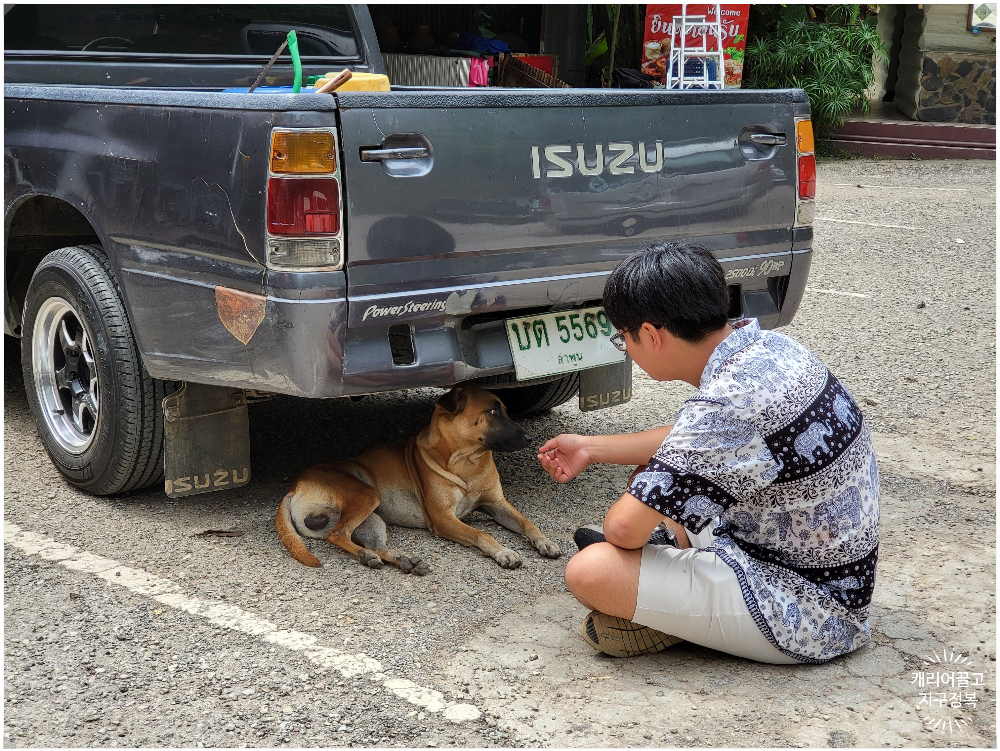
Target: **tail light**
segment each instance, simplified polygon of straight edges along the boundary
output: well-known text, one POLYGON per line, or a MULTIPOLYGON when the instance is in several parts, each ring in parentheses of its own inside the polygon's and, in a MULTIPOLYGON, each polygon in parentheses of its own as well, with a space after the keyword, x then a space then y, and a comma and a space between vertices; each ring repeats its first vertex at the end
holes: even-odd
POLYGON ((812 154, 798 157, 798 177, 799 199, 814 199, 816 194, 816 167, 815 156, 812 154))
POLYGON ((796 121, 796 145, 798 153, 814 153, 814 135, 811 120, 807 119, 801 119, 796 121))
POLYGON ((812 224, 815 212, 816 180, 816 165, 814 149, 814 136, 811 120, 803 118, 795 120, 796 130, 797 180, 796 207, 796 215, 795 226, 808 226, 812 224))
POLYGON ((338 234, 340 217, 339 182, 328 178, 289 178, 271 177, 268 182, 267 231, 273 235, 308 235, 325 234, 334 235, 338 234))
POLYGON ((336 134, 333 130, 275 130, 272 134, 267 199, 266 224, 268 249, 267 260, 270 267, 286 270, 328 270, 342 267, 343 222, 336 134))
POLYGON ((277 131, 272 134, 271 169, 272 173, 319 174, 331 174, 335 172, 337 162, 334 135, 329 131, 303 131, 299 132, 277 131))

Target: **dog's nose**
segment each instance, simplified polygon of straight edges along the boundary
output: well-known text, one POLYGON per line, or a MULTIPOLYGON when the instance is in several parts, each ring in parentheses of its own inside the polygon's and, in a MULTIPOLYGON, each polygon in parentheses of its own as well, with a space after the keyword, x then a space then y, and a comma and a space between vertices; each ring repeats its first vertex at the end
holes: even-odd
POLYGON ((523 439, 526 443, 531 444, 533 440, 531 435, 526 433, 523 434, 523 439))

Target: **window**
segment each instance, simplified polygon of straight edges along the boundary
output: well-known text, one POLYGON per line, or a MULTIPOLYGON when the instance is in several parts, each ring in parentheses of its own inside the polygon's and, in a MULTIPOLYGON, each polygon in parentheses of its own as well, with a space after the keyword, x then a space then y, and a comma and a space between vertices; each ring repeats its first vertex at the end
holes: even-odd
POLYGON ((115 55, 128 53, 187 55, 271 56, 292 28, 296 31, 300 54, 305 58, 358 57, 358 45, 346 5, 72 5, 18 5, 6 10, 4 22, 5 50, 87 52, 115 55))

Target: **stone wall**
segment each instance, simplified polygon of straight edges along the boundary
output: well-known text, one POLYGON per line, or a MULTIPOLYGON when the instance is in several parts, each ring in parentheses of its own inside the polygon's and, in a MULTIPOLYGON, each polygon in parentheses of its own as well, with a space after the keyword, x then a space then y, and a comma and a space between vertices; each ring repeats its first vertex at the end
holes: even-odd
POLYGON ((929 122, 957 122, 996 125, 996 55, 983 55, 947 52, 924 52, 916 119, 929 122))

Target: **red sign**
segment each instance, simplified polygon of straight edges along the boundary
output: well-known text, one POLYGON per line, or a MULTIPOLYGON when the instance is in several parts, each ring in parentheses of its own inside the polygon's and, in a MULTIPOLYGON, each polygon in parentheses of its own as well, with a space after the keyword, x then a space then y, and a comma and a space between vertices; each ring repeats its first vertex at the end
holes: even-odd
MULTIPOLYGON (((664 84, 672 45, 674 17, 681 15, 682 8, 680 4, 664 5, 646 5, 642 73, 657 76, 664 84)), ((721 5, 721 34, 725 64, 724 88, 739 88, 741 84, 749 9, 749 5, 721 5)), ((687 16, 705 16, 707 21, 714 24, 716 6, 711 4, 686 4, 687 16)), ((695 27, 688 35, 684 46, 700 46, 708 27, 695 27)), ((717 43, 713 33, 708 38, 707 49, 717 51, 717 43)))

